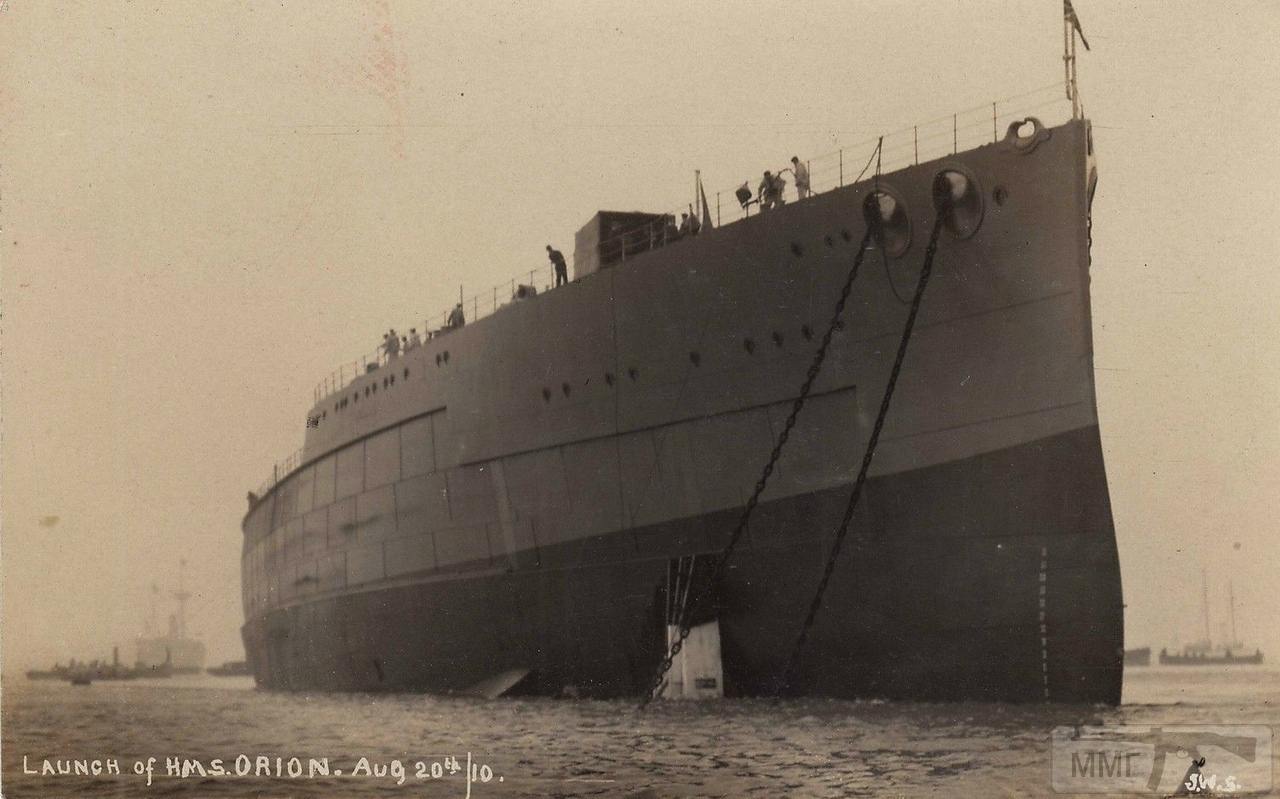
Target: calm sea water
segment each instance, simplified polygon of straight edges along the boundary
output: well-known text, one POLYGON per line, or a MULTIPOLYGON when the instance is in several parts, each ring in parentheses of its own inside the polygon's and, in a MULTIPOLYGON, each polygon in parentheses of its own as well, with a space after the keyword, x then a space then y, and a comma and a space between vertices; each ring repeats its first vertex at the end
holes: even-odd
POLYGON ((731 700, 709 703, 664 702, 638 714, 631 703, 557 700, 480 700, 412 695, 315 695, 255 691, 251 680, 204 677, 127 683, 96 683, 88 688, 6 677, 2 684, 3 790, 4 797, 122 796, 277 797, 297 796, 468 797, 562 797, 990 796, 1051 795, 1049 736, 1054 726, 1086 724, 1254 724, 1280 729, 1280 672, 1264 668, 1149 668, 1128 671, 1122 708, 1017 705, 731 700), (116 759, 122 774, 51 776, 23 774, 26 768, 39 770, 44 759, 116 759), (166 757, 199 760, 207 769, 219 758, 229 776, 166 776, 166 757), (255 768, 265 764, 271 775, 234 776, 240 754, 255 768), (306 776, 308 758, 327 758, 331 776, 306 776), (157 758, 151 785, 133 766, 157 758), (288 776, 290 757, 298 757, 305 776, 288 776), (402 785, 389 764, 396 759, 406 766, 402 785), (472 781, 464 779, 470 757, 472 781), (367 757, 370 774, 358 766, 367 757))

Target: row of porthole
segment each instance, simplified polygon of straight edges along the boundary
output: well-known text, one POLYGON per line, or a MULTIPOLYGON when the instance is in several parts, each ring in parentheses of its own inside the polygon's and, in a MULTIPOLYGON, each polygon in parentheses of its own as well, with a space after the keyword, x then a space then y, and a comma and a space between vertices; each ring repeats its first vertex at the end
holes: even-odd
MULTIPOLYGON (((348 397, 344 397, 335 403, 335 412, 339 411, 346 408, 350 402, 354 403, 359 401, 361 395, 361 391, 355 391, 348 397)), ((394 386, 397 376, 393 373, 383 376, 381 383, 384 389, 394 386)), ((375 381, 365 386, 363 392, 364 396, 368 397, 377 392, 378 388, 378 381, 375 381)), ((406 366, 403 370, 403 378, 407 379, 410 374, 410 369, 406 366)))
MULTIPOLYGON (((947 169, 936 174, 932 188, 935 207, 944 214, 944 226, 959 239, 968 239, 977 231, 984 214, 981 189, 971 175, 957 169, 947 169)), ((865 197, 862 208, 865 224, 879 226, 877 238, 887 255, 896 258, 902 256, 910 246, 912 235, 911 223, 904 203, 893 193, 882 188, 874 191, 865 197)), ((992 199, 997 206, 1004 205, 1010 193, 1004 185, 996 185, 992 191, 992 199)), ((790 250, 797 257, 803 257, 804 247, 799 241, 791 241, 790 250)), ((851 242, 853 237, 849 229, 841 229, 840 236, 846 242, 851 242)), ((835 241, 830 234, 823 238, 827 247, 834 247, 835 241)))
MULTIPOLYGON (((801 326, 800 335, 806 341, 813 341, 813 329, 806 323, 801 326)), ((749 354, 753 354, 755 350, 755 341, 750 337, 745 337, 742 342, 744 350, 749 354)), ((776 347, 781 348, 785 340, 783 334, 778 331, 772 331, 771 339, 776 347)), ((702 358, 698 351, 690 351, 689 357, 690 362, 696 367, 701 365, 702 358)), ((550 403, 553 395, 552 388, 544 386, 541 393, 545 403, 550 403)), ((572 394, 572 386, 567 381, 561 384, 561 393, 567 398, 572 394)), ((606 385, 612 387, 616 381, 615 375, 611 372, 605 372, 604 378, 606 385)), ((627 375, 634 383, 639 377, 639 370, 635 367, 629 367, 627 375)), ((845 327, 843 320, 838 320, 835 327, 836 332, 843 331, 845 327)))

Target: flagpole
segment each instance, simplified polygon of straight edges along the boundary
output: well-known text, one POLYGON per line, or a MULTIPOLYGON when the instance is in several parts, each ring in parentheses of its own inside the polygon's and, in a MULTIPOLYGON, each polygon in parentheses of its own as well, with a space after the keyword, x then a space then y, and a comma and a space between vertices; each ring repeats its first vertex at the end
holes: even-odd
POLYGON ((1073 119, 1078 119, 1082 116, 1080 107, 1078 87, 1077 70, 1077 59, 1076 38, 1073 34, 1070 39, 1071 43, 1071 76, 1073 111, 1073 119))
POLYGON ((1070 55, 1070 39, 1071 35, 1070 22, 1064 12, 1063 21, 1063 51, 1064 73, 1064 87, 1067 98, 1073 102, 1073 117, 1074 119, 1074 100, 1071 82, 1070 55))

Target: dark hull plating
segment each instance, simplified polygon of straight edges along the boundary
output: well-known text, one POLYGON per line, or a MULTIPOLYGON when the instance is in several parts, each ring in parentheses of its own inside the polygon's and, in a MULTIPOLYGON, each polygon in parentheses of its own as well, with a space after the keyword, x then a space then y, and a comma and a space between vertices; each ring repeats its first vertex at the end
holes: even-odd
MULTIPOLYGON (((841 558, 791 691, 828 696, 1119 703, 1120 690, 1119 573, 1095 428, 957 462, 871 481, 854 526, 860 531, 841 558), (1007 496, 1004 506, 982 501, 993 493, 1007 496)), ((278 688, 333 690, 464 690, 481 676, 515 668, 532 669, 528 689, 553 695, 567 689, 594 696, 636 695, 647 683, 660 657, 660 591, 672 553, 715 553, 736 516, 725 513, 611 535, 541 551, 537 570, 450 575, 418 585, 356 593, 275 612, 243 630, 261 682, 278 688)), ((849 492, 839 489, 762 505, 726 584, 721 619, 727 691, 732 695, 770 693, 813 590, 849 492)))
MULTIPOLYGON (((666 576, 672 558, 717 554, 733 527, 779 432, 856 253, 872 183, 866 180, 600 269, 443 336, 324 397, 313 408, 300 464, 252 504, 244 522, 244 641, 259 684, 284 689, 458 691, 510 670, 529 670, 519 689, 545 694, 639 695, 662 655, 666 576)), ((876 183, 904 208, 910 240, 901 255, 870 252, 831 344, 828 360, 730 568, 719 602, 725 686, 731 696, 771 693, 805 615, 866 447, 903 325, 933 218, 932 186, 939 169, 960 170, 978 187, 974 207, 984 212, 972 236, 944 236, 864 497, 789 693, 840 696, 1118 703, 1123 659, 1121 586, 1094 397, 1089 287, 1089 209, 1094 163, 1087 122, 1073 121, 1028 141, 1008 140, 882 176, 876 183)))

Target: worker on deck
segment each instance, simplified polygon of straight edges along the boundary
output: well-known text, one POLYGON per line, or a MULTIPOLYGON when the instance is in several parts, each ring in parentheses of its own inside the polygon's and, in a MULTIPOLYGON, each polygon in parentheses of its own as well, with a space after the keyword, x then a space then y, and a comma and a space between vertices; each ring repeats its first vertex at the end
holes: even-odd
POLYGON ((702 224, 698 216, 694 211, 692 204, 689 204, 689 231, 690 235, 697 235, 700 231, 702 224))
POLYGON ((416 328, 411 328, 406 348, 406 351, 413 349, 421 345, 422 341, 420 335, 417 333, 416 328))
POLYGON ((804 199, 811 194, 810 187, 810 180, 809 171, 807 165, 799 160, 797 155, 790 158, 793 165, 792 170, 794 177, 798 200, 804 199))
POLYGON ((390 329, 384 338, 384 350, 388 360, 392 360, 398 356, 400 349, 400 340, 394 329, 390 329))
POLYGON ((762 211, 776 207, 784 205, 783 192, 786 181, 779 175, 774 175, 766 169, 758 188, 758 199, 762 211))
POLYGON ((545 246, 548 253, 548 257, 554 268, 555 279, 554 286, 558 287, 567 283, 567 265, 564 257, 562 253, 549 244, 545 246))
POLYGON ((449 315, 447 321, 447 327, 452 328, 460 328, 465 325, 465 317, 462 304, 460 301, 452 310, 449 315))

